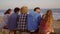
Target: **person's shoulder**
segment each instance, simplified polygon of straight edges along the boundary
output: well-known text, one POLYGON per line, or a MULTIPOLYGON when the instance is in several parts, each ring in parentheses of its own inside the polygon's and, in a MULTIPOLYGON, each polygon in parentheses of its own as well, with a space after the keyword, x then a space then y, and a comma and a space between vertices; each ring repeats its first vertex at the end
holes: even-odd
POLYGON ((37 14, 35 12, 31 12, 30 15, 35 16, 37 14))
POLYGON ((15 13, 10 14, 13 15, 15 13))
POLYGON ((11 14, 6 14, 3 16, 7 16, 11 14))
POLYGON ((29 17, 30 17, 34 16, 30 13, 27 13, 28 18, 29 17))
POLYGON ((11 17, 15 15, 13 12, 10 16, 11 17))
POLYGON ((46 16, 46 14, 41 15, 44 16, 46 16))
POLYGON ((21 17, 22 15, 23 14, 19 14, 18 17, 21 17))
POLYGON ((10 15, 11 14, 8 14, 4 15, 4 17, 9 17, 10 15))
POLYGON ((11 14, 7 14, 5 15, 9 15, 11 14))
POLYGON ((42 18, 45 18, 46 16, 46 14, 44 14, 43 13, 42 18))

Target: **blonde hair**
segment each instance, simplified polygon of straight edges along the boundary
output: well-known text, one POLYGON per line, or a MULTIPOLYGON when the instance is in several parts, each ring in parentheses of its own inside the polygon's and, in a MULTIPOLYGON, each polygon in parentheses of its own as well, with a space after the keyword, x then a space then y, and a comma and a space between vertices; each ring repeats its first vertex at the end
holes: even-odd
POLYGON ((21 9, 21 13, 27 13, 28 7, 26 6, 22 6, 21 9))

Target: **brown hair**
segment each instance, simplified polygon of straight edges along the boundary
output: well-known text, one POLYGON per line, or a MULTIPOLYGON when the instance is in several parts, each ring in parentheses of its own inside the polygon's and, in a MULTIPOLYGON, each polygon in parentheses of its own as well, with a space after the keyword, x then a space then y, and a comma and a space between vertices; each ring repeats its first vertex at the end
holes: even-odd
POLYGON ((47 14, 52 15, 52 10, 50 8, 48 11, 47 9, 46 15, 49 15, 47 14))
POLYGON ((53 19, 52 12, 53 11, 49 9, 48 11, 47 9, 46 17, 46 21, 48 24, 48 25, 52 23, 53 19))
POLYGON ((19 12, 20 8, 16 7, 14 10, 15 14, 17 12, 19 12))
POLYGON ((8 12, 12 10, 10 9, 9 9, 3 14, 11 14, 8 12))

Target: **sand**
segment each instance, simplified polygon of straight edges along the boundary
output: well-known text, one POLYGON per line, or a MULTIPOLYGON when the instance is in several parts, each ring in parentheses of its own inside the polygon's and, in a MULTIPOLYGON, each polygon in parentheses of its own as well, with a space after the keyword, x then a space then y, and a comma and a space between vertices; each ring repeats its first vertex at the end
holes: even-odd
POLYGON ((60 33, 60 19, 59 21, 55 20, 52 26, 53 26, 55 33, 60 33))
MULTIPOLYGON (((53 22, 52 26, 54 29, 55 33, 60 33, 60 20, 54 20, 54 24, 53 22)), ((0 23, 2 23, 3 19, 2 21, 2 17, 0 17, 0 23)))
POLYGON ((0 18, 0 22, 1 24, 3 20, 1 16, 0 18))

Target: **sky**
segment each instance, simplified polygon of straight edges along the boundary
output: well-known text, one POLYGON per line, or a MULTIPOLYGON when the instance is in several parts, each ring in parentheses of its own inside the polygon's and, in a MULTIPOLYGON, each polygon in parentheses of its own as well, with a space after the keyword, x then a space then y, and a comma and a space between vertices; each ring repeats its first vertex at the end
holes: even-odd
POLYGON ((46 8, 60 8, 60 0, 0 0, 0 9, 5 9, 12 8, 12 9, 16 7, 21 7, 25 5, 26 6, 30 9, 32 9, 36 7, 39 7, 43 9, 46 8))

